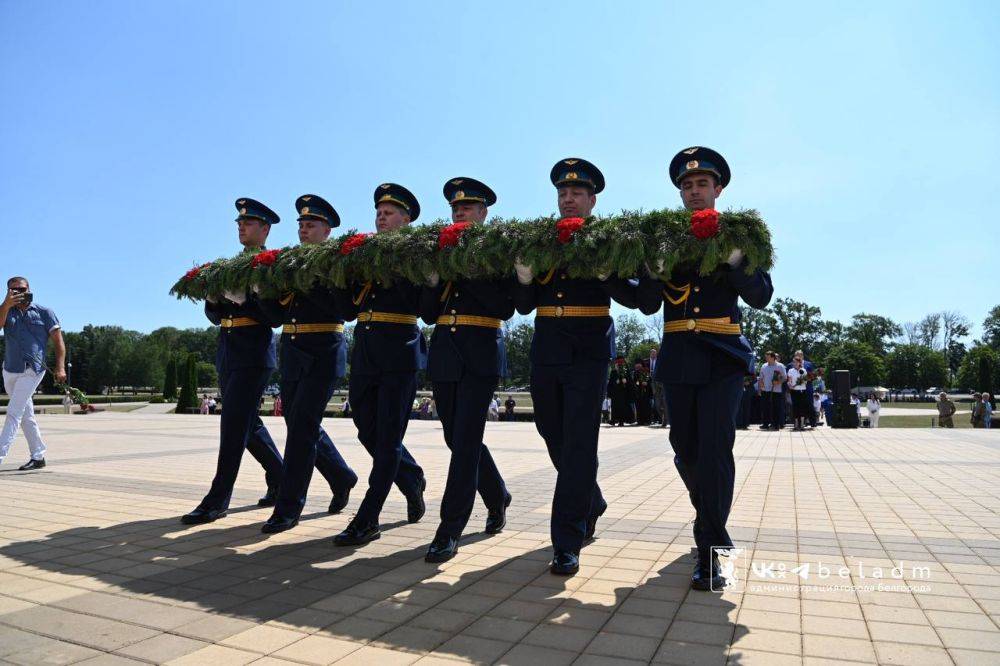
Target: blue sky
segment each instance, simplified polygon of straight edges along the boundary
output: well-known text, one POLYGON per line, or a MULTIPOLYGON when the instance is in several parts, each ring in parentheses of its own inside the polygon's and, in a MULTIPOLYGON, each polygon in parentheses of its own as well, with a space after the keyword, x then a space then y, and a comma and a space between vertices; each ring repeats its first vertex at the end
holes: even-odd
POLYGON ((372 189, 383 180, 403 183, 421 198, 424 222, 448 214, 440 189, 446 179, 461 174, 488 181, 499 194, 495 215, 524 217, 554 212, 556 198, 547 173, 557 159, 575 155, 596 162, 609 180, 597 211, 677 205, 665 168, 675 151, 693 144, 709 145, 726 155, 735 175, 718 206, 757 207, 771 224, 779 259, 773 275, 777 294, 818 304, 827 318, 847 319, 858 311, 878 312, 904 322, 941 309, 961 310, 978 325, 1000 298, 995 279, 1000 240, 995 223, 1000 161, 1000 60, 995 40, 1000 24, 1000 5, 994 2, 844 2, 833 8, 808 8, 801 3, 587 2, 564 4, 437 2, 23 2, 0 0, 0 208, 5 274, 28 274, 39 302, 54 308, 69 331, 90 323, 117 323, 133 329, 207 325, 198 306, 166 295, 174 279, 192 264, 236 252, 233 199, 255 197, 274 207, 285 220, 272 230, 271 247, 295 242, 294 199, 311 191, 331 200, 348 228, 373 229, 372 189))

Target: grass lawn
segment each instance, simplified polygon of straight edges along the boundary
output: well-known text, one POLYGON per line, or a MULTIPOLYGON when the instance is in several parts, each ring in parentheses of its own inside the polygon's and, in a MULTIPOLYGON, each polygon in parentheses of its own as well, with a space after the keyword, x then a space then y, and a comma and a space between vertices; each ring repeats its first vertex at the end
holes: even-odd
MULTIPOLYGON (((937 423, 937 418, 929 415, 898 416, 882 415, 879 420, 879 428, 927 428, 931 427, 931 419, 934 418, 934 422, 937 423)), ((968 414, 961 414, 953 417, 955 428, 971 428, 971 422, 968 414)))

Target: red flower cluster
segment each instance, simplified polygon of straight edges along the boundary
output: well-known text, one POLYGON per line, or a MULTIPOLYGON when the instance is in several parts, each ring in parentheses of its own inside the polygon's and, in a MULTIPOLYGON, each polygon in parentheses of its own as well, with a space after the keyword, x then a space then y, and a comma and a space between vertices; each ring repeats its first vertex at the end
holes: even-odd
POLYGON ((584 218, 575 217, 571 218, 564 218, 558 221, 556 225, 556 229, 558 234, 557 238, 559 242, 564 244, 570 242, 574 234, 582 228, 585 222, 584 218))
POLYGON ((463 232, 473 224, 465 221, 445 226, 440 232, 438 242, 439 249, 444 249, 445 247, 457 245, 463 232))
POLYGON ((195 279, 200 273, 204 269, 210 266, 212 263, 206 263, 202 265, 195 267, 191 269, 185 273, 184 278, 187 282, 195 279))
POLYGON ((253 257, 251 264, 251 268, 255 268, 259 266, 270 266, 274 264, 282 250, 280 249, 275 249, 271 250, 266 250, 259 253, 253 257))
POLYGON ((705 209, 694 212, 691 217, 691 232, 696 238, 704 240, 716 236, 719 232, 719 213, 713 209, 705 209))
POLYGON ((366 242, 370 234, 362 234, 355 234, 345 239, 341 244, 339 250, 340 255, 345 256, 349 254, 366 242))

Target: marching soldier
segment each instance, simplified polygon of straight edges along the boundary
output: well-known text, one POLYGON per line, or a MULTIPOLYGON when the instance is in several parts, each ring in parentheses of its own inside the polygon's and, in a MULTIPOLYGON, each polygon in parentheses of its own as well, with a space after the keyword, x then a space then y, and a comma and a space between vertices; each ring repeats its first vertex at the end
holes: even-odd
MULTIPOLYGON (((220 426, 220 448, 216 473, 209 492, 196 509, 181 518, 183 524, 198 524, 211 522, 226 515, 244 449, 248 450, 264 468, 268 492, 257 504, 261 506, 273 506, 282 472, 282 459, 258 413, 262 393, 275 366, 275 345, 270 325, 255 296, 244 293, 227 293, 217 302, 208 299, 205 304, 205 314, 212 323, 221 327, 217 352, 216 363, 224 404, 220 426)), ((248 251, 257 252, 263 248, 271 226, 280 222, 278 215, 260 202, 247 198, 236 200, 239 241, 248 251)))
MULTIPOLYGON (((436 324, 431 340, 427 370, 444 433, 445 441, 452 453, 447 482, 440 509, 441 523, 424 559, 429 562, 444 562, 455 556, 460 537, 470 517, 477 490, 488 510, 485 532, 498 534, 504 526, 511 497, 491 455, 482 440, 490 402, 505 365, 504 345, 501 324, 515 313, 511 295, 512 279, 476 280, 463 278, 441 284, 438 274, 430 275, 421 297, 421 317, 429 324, 436 324)), ((453 223, 484 224, 489 206, 496 202, 496 195, 487 185, 470 178, 454 178, 444 185, 444 195, 450 204, 453 223)))
MULTIPOLYGON (((334 538, 335 545, 343 546, 364 544, 380 537, 379 515, 394 480, 406 498, 408 522, 417 523, 426 511, 423 494, 426 484, 423 472, 402 443, 416 390, 416 373, 426 365, 426 342, 417 323, 421 287, 404 280, 396 280, 390 285, 372 281, 337 291, 344 319, 356 319, 349 385, 349 401, 360 441, 374 458, 368 489, 357 513, 345 530, 334 538)), ((418 218, 420 210, 418 201, 410 191, 398 184, 384 183, 374 190, 377 233, 393 232, 418 218)))
MULTIPOLYGON (((278 533, 296 526, 303 509, 314 464, 329 484, 334 495, 327 511, 332 514, 339 513, 348 503, 350 491, 357 482, 357 476, 342 457, 321 425, 325 409, 337 384, 346 375, 346 346, 343 333, 344 324, 331 290, 316 285, 307 293, 290 293, 277 300, 262 300, 261 305, 274 324, 283 326, 280 353, 281 390, 287 434, 283 474, 274 512, 262 528, 263 533, 278 533)), ((313 244, 327 240, 332 229, 340 224, 339 213, 326 201, 317 195, 303 195, 296 200, 300 244, 313 244)))
MULTIPOLYGON (((719 589, 724 583, 713 547, 733 548, 726 526, 734 491, 735 465, 732 451, 735 439, 735 423, 745 376, 752 368, 754 354, 740 328, 739 298, 755 309, 766 307, 774 291, 769 274, 759 269, 748 275, 742 251, 737 250, 712 274, 705 277, 693 272, 672 275, 668 282, 652 276, 640 278, 638 293, 640 308, 647 316, 664 307, 664 333, 656 369, 656 379, 663 382, 671 421, 670 442, 675 454, 674 462, 695 508, 694 536, 699 553, 692 581, 693 589, 719 589)), ((670 179, 679 189, 684 206, 691 211, 711 209, 730 180, 730 168, 719 153, 697 145, 677 153, 669 167, 670 179)))
MULTIPOLYGON (((628 281, 615 277, 606 280, 570 278, 562 267, 556 267, 536 278, 532 267, 515 260, 518 283, 513 296, 518 312, 524 315, 536 310, 535 327, 530 353, 531 369, 531 393, 534 405, 536 427, 545 442, 551 459, 558 473, 551 519, 551 535, 554 553, 550 571, 558 575, 573 575, 579 570, 579 554, 584 542, 593 538, 597 520, 608 508, 597 482, 598 454, 601 405, 607 382, 609 361, 614 353, 614 326, 610 314, 610 298, 628 307, 635 307, 634 288, 628 281)), ((559 213, 562 217, 588 218, 605 183, 602 173, 590 162, 575 157, 559 161, 551 170, 550 180, 557 189, 559 213)))

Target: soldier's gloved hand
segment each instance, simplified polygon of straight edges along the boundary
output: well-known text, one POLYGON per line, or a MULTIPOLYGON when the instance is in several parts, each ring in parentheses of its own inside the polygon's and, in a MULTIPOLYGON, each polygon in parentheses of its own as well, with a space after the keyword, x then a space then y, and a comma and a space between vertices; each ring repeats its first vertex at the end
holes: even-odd
POLYGON ((426 276, 426 280, 427 286, 433 288, 439 285, 440 280, 440 276, 438 272, 432 272, 426 276))
POLYGON ((256 284, 251 285, 251 290, 254 294, 259 296, 260 295, 262 290, 260 285, 255 283, 256 284))
POLYGON ((228 291, 224 291, 223 296, 228 300, 238 305, 245 303, 247 297, 245 292, 228 291))
POLYGON ((209 303, 213 304, 217 304, 218 302, 218 297, 217 297, 213 295, 206 295, 206 301, 209 303))
POLYGON ((534 278, 534 274, 532 268, 522 263, 521 262, 520 258, 516 258, 514 262, 514 266, 517 276, 518 281, 523 285, 529 285, 534 278))
POLYGON ((732 251, 726 262, 733 268, 735 268, 742 263, 744 257, 744 253, 741 249, 737 248, 732 251))
POLYGON ((609 280, 611 272, 610 269, 605 269, 604 271, 598 272, 595 275, 597 279, 603 282, 609 280))
POLYGON ((650 278, 659 279, 663 272, 664 268, 664 259, 658 258, 651 267, 647 261, 646 266, 647 275, 648 274, 650 278))

